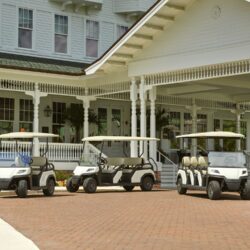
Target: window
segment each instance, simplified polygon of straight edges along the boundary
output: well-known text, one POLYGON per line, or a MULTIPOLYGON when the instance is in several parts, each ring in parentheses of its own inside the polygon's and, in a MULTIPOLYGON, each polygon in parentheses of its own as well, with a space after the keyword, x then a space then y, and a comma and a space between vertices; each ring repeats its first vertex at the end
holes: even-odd
POLYGON ((54 140, 52 141, 56 141, 63 142, 65 141, 64 126, 65 121, 66 105, 65 103, 57 102, 53 102, 53 123, 52 132, 59 135, 59 138, 52 139, 54 140))
POLYGON ((105 108, 98 108, 98 134, 101 135, 107 135, 107 109, 105 108))
POLYGON ((91 57, 98 57, 98 49, 99 31, 99 23, 95 21, 93 21, 87 20, 86 26, 87 31, 86 38, 86 56, 91 57))
POLYGON ((32 39, 33 21, 33 11, 31 10, 20 8, 19 9, 19 15, 18 34, 18 47, 30 49, 32 48, 32 39))
POLYGON ((12 132, 13 130, 14 112, 14 99, 8 98, 0 98, 0 134, 5 133, 12 132))
POLYGON ((32 100, 24 99, 20 99, 20 103, 19 118, 20 122, 19 126, 19 130, 22 131, 31 132, 33 124, 32 125, 33 119, 33 104, 32 100))
POLYGON ((127 33, 128 27, 119 25, 117 25, 117 26, 117 38, 120 38, 126 31, 127 33))
POLYGON ((115 136, 120 136, 121 134, 121 110, 119 109, 112 109, 112 135, 115 136))
POLYGON ((67 16, 55 15, 55 52, 60 53, 67 53, 67 48, 68 30, 68 18, 67 16))

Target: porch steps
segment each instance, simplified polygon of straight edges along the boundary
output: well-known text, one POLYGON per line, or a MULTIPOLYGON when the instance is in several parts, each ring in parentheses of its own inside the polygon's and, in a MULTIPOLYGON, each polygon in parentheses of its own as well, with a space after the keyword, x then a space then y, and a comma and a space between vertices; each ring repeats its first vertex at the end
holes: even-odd
POLYGON ((173 164, 164 164, 162 165, 161 178, 161 188, 172 189, 176 189, 176 183, 177 166, 173 164))

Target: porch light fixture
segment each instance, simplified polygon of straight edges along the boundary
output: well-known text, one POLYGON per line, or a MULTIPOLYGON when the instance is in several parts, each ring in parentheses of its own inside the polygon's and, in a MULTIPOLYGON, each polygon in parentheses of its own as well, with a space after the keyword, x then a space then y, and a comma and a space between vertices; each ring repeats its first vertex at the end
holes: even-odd
POLYGON ((50 116, 52 112, 52 110, 48 104, 44 110, 44 113, 45 117, 50 117, 50 116))

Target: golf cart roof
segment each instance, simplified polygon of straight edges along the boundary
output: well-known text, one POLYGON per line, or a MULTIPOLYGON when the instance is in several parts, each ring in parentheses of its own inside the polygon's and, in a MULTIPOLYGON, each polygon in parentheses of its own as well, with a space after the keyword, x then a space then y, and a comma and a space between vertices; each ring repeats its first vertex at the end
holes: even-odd
POLYGON ((137 137, 121 136, 95 136, 91 137, 87 137, 82 139, 83 142, 89 141, 99 141, 97 142, 104 141, 158 141, 160 140, 156 138, 146 137, 137 137))
POLYGON ((53 134, 49 133, 45 133, 25 132, 13 132, 11 133, 1 134, 0 137, 0 139, 18 139, 35 138, 47 138, 58 137, 58 135, 53 134))
POLYGON ((228 138, 241 139, 246 137, 242 134, 232 132, 218 131, 210 131, 212 132, 208 132, 198 133, 188 134, 176 136, 176 138, 228 138))

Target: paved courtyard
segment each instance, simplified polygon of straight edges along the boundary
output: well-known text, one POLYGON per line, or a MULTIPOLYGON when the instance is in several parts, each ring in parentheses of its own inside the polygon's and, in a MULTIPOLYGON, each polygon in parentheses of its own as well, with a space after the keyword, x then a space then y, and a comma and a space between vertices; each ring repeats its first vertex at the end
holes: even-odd
POLYGON ((209 201, 202 192, 192 192, 185 196, 180 196, 174 191, 158 191, 146 192, 136 191, 129 193, 121 191, 101 191, 95 194, 86 194, 81 192, 74 194, 63 192, 57 192, 53 198, 47 198, 39 194, 34 194, 25 199, 21 199, 11 196, 0 197, 0 217, 33 241, 41 249, 145 249, 250 249, 250 201, 241 201, 238 194, 224 194, 220 201, 209 201))

